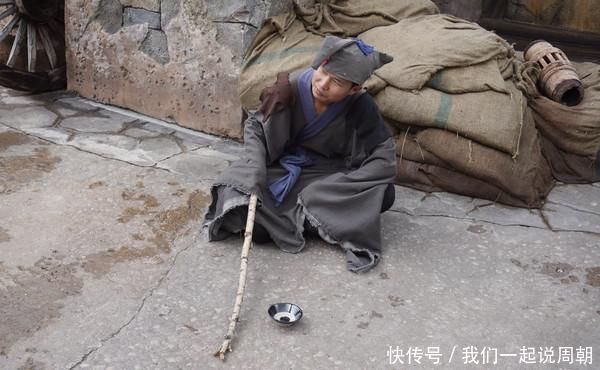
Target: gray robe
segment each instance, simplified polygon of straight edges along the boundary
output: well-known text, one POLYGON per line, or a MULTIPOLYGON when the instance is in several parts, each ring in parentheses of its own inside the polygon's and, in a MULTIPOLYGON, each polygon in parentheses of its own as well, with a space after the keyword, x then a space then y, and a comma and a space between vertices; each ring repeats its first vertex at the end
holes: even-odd
POLYGON ((205 216, 204 227, 210 241, 223 239, 232 233, 244 232, 249 194, 255 193, 259 196, 255 222, 262 225, 277 246, 287 252, 298 253, 305 247, 304 229, 306 220, 326 242, 341 246, 346 252, 348 269, 355 272, 366 271, 378 263, 381 253, 381 236, 380 215, 385 189, 393 182, 396 175, 395 145, 372 98, 366 92, 353 95, 351 102, 317 135, 299 144, 296 140, 306 123, 298 94, 296 77, 292 77, 290 83, 292 91, 292 100, 287 106, 281 107, 267 118, 259 111, 251 113, 244 126, 244 157, 234 163, 220 175, 211 190, 212 202, 205 216), (277 208, 267 186, 288 173, 277 161, 292 147, 298 144, 310 151, 315 164, 303 168, 300 177, 281 205, 277 208))

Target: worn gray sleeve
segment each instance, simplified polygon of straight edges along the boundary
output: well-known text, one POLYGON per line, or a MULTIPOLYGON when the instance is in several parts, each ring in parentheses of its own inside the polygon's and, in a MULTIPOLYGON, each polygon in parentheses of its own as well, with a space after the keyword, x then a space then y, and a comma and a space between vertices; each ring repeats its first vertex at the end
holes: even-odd
POLYGON ((261 122, 257 116, 251 114, 244 124, 244 149, 242 157, 238 160, 234 161, 219 177, 215 183, 215 187, 222 185, 235 188, 239 191, 248 195, 254 193, 258 195, 259 199, 262 199, 262 192, 266 185, 266 161, 267 153, 264 135, 261 122))

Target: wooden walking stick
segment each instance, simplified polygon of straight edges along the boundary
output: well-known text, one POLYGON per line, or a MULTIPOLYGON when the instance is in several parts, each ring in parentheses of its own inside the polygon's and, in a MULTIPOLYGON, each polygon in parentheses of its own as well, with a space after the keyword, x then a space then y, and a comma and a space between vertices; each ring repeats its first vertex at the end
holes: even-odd
POLYGON ((232 315, 230 319, 229 326, 227 333, 224 337, 224 340, 218 351, 214 353, 214 356, 218 356, 221 360, 225 359, 226 352, 232 352, 231 344, 236 326, 236 325, 239 320, 241 306, 245 289, 248 263, 248 256, 251 245, 254 222, 256 211, 257 198, 256 194, 252 194, 250 198, 247 221, 245 231, 245 237, 241 255, 241 259, 240 274, 237 293, 232 315))

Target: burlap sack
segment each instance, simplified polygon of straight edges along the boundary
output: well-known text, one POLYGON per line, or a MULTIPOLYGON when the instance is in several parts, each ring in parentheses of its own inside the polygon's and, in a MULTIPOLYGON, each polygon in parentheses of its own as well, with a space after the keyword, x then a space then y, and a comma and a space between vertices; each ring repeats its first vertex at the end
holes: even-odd
POLYGON ((564 183, 588 183, 600 181, 600 149, 595 158, 591 159, 590 157, 567 153, 557 148, 551 141, 544 137, 541 137, 542 149, 543 153, 551 167, 553 176, 558 180, 564 183))
POLYGON ((308 68, 323 39, 322 37, 306 31, 302 22, 289 15, 285 15, 271 18, 266 22, 254 43, 252 51, 246 57, 240 73, 239 86, 239 93, 242 105, 245 109, 255 109, 259 104, 259 97, 262 90, 275 82, 277 73, 282 72, 289 72, 303 68, 308 68))
POLYGON ((447 169, 451 169, 452 167, 441 159, 425 149, 419 144, 414 134, 406 133, 402 133, 394 137, 396 145, 396 151, 397 161, 409 160, 409 161, 433 165, 447 169))
POLYGON ((374 1, 360 0, 319 0, 304 2, 302 6, 295 0, 293 8, 286 14, 269 18, 264 23, 246 54, 240 73, 239 92, 242 105, 246 110, 258 107, 260 91, 275 81, 277 73, 285 71, 290 72, 294 70, 308 67, 325 34, 336 34, 341 36, 356 35, 374 27, 389 25, 407 17, 439 13, 438 7, 429 0, 409 0, 400 2, 392 0, 378 0, 374 1))
POLYGON ((505 82, 506 87, 510 94, 499 93, 494 91, 460 94, 448 94, 429 88, 425 88, 420 91, 413 92, 401 90, 391 86, 385 88, 375 96, 375 100, 384 116, 396 121, 403 123, 435 128, 443 128, 454 132, 483 144, 516 156, 518 152, 525 102, 523 95, 511 82, 505 82))
POLYGON ((600 65, 592 63, 583 63, 575 65, 584 87, 584 98, 579 105, 569 107, 553 101, 543 96, 538 96, 528 103, 533 110, 536 124, 541 133, 559 149, 565 152, 587 157, 591 160, 595 158, 600 148, 600 65))
POLYGON ((443 92, 456 94, 460 93, 479 92, 491 90, 503 93, 509 93, 505 85, 504 79, 499 68, 499 63, 505 64, 505 61, 500 62, 496 59, 490 59, 489 61, 465 67, 459 67, 445 68, 433 74, 431 78, 426 85, 427 86, 443 92))
POLYGON ((416 133, 416 139, 423 148, 450 165, 450 168, 493 185, 521 200, 527 205, 534 206, 539 205, 553 186, 551 170, 542 152, 539 136, 535 126, 531 112, 527 109, 523 127, 523 132, 520 144, 520 154, 515 160, 506 154, 494 149, 487 147, 444 130, 434 129, 429 129, 416 133))
POLYGON ((417 90, 422 88, 435 72, 445 68, 456 67, 463 67, 481 63, 498 58, 506 58, 512 56, 512 48, 507 42, 495 34, 484 29, 474 23, 448 15, 438 15, 440 14, 406 19, 390 26, 374 28, 360 35, 362 39, 394 57, 394 61, 384 66, 374 73, 391 85, 404 90, 417 90))
POLYGON ((294 8, 296 13, 303 22, 307 30, 322 36, 333 34, 341 37, 356 36, 372 28, 394 24, 400 20, 410 17, 425 15, 438 14, 439 10, 433 2, 428 0, 405 0, 401 1, 393 0, 317 0, 308 4, 300 5, 298 1, 294 1, 294 8))
POLYGON ((541 207, 542 203, 529 204, 517 198, 512 196, 499 188, 476 178, 465 175, 458 172, 434 165, 416 162, 404 159, 398 162, 397 170, 396 184, 403 185, 427 192, 435 192, 439 191, 450 192, 471 197, 485 199, 516 207, 533 208, 541 207))

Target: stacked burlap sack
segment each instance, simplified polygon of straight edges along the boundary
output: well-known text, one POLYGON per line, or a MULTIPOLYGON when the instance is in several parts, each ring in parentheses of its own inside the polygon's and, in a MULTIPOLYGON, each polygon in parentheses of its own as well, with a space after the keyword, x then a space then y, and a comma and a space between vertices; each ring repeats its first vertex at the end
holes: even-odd
POLYGON ((308 67, 326 33, 343 37, 356 36, 372 28, 394 24, 404 18, 439 13, 437 6, 429 0, 405 0, 401 1, 391 0, 326 0, 306 1, 294 0, 292 9, 286 14, 269 18, 264 23, 246 54, 240 75, 239 90, 242 106, 248 109, 255 108, 259 102, 260 92, 275 81, 278 72, 295 70, 308 67))
POLYGON ((389 26, 374 28, 360 35, 365 41, 394 56, 394 61, 377 71, 367 87, 372 90, 383 115, 390 120, 391 125, 398 128, 396 139, 398 150, 398 183, 430 191, 449 191, 521 207, 540 207, 545 197, 553 185, 551 170, 543 155, 539 136, 525 96, 513 80, 516 61, 512 47, 503 39, 473 23, 447 15, 429 15, 418 18, 406 19, 389 26))
POLYGON ((522 72, 531 66, 516 60, 513 49, 505 40, 473 23, 441 13, 431 1, 415 0, 399 2, 390 0, 316 1, 300 6, 297 2, 290 13, 269 19, 260 31, 245 60, 240 79, 240 93, 243 106, 248 109, 256 108, 261 90, 275 81, 277 72, 307 68, 324 35, 357 36, 378 49, 394 56, 394 61, 377 70, 364 86, 373 96, 396 139, 398 160, 397 183, 429 191, 448 191, 520 207, 539 208, 554 183, 553 174, 563 181, 569 176, 559 176, 567 166, 571 178, 594 180, 582 168, 589 165, 590 155, 597 147, 599 80, 598 70, 584 79, 584 83, 597 86, 596 92, 586 92, 586 100, 578 107, 555 107, 563 117, 548 112, 548 106, 557 104, 540 96, 535 87, 536 75, 522 72), (566 131, 573 137, 573 144, 583 136, 590 145, 576 149, 559 144, 566 131), (580 122, 579 113, 589 112, 590 127, 574 124, 572 129, 565 128, 559 121, 569 119, 580 122), (540 129, 546 138, 540 136, 535 123, 543 119, 540 129), (552 169, 544 155, 544 149, 550 154, 552 169))
MULTIPOLYGON (((556 179, 566 183, 586 183, 600 181, 600 65, 592 63, 573 63, 584 87, 584 97, 581 103, 575 106, 565 106, 553 101, 542 95, 530 85, 527 89, 530 93, 529 105, 533 111, 536 125, 542 136, 542 145, 544 153, 551 165, 553 174, 556 179)), ((530 83, 535 82, 534 78, 530 83)))

